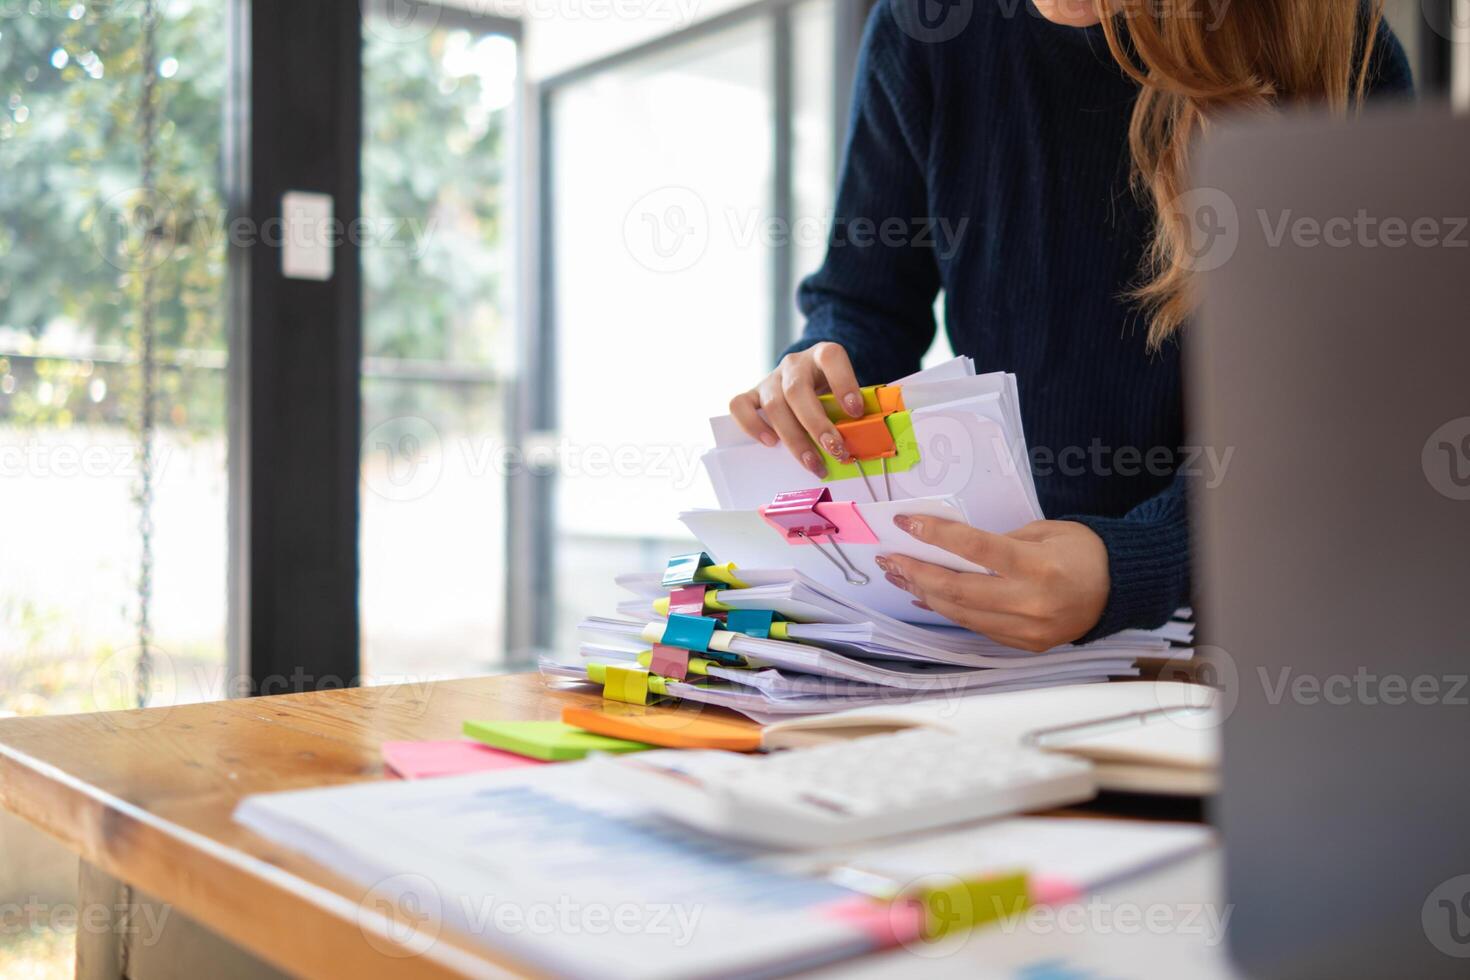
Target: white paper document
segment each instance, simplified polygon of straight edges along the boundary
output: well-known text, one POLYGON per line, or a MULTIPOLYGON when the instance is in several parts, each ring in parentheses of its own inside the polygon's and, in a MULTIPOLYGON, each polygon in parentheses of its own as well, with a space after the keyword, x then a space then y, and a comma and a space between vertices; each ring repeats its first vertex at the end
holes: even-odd
POLYGON ((871 903, 826 879, 794 873, 758 850, 703 837, 664 821, 588 776, 579 762, 519 770, 411 782, 381 783, 248 797, 236 811, 236 821, 277 843, 303 853, 422 916, 420 930, 431 940, 445 926, 487 947, 502 950, 538 970, 558 976, 628 978, 745 976, 787 972, 869 951, 878 944, 859 912, 871 903))

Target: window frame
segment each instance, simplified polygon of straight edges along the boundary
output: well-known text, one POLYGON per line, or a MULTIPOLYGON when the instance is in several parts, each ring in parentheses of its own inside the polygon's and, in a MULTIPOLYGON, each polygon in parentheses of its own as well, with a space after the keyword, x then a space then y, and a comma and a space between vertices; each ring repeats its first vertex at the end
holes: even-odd
MULTIPOLYGON (((512 444, 523 450, 542 441, 557 428, 555 213, 552 167, 557 152, 551 102, 560 91, 614 69, 629 66, 763 20, 771 26, 773 189, 769 212, 780 220, 794 214, 793 161, 794 58, 791 14, 804 0, 761 0, 541 79, 531 96, 526 145, 535 148, 532 164, 534 221, 527 221, 524 245, 533 271, 521 310, 519 393, 512 406, 512 444)), ((555 473, 520 467, 507 475, 507 501, 517 517, 507 529, 507 562, 519 573, 507 576, 507 666, 531 666, 538 652, 551 648, 555 631, 555 473)), ((834 0, 833 91, 834 178, 845 146, 853 76, 864 23, 873 0, 834 0)), ((782 242, 773 247, 769 329, 774 351, 783 349, 797 333, 792 298, 796 286, 791 242, 782 242)))
MULTIPOLYGON (((277 245, 231 246, 229 260, 229 547, 227 647, 228 694, 274 694, 357 685, 361 679, 359 559, 363 351, 362 250, 345 239, 334 250, 334 276, 327 283, 287 280, 277 245)), ((362 36, 366 18, 390 0, 304 5, 297 0, 229 0, 232 41, 225 144, 226 193, 232 219, 244 216, 258 228, 279 217, 282 193, 293 188, 327 194, 334 199, 334 217, 345 226, 361 217, 363 122, 362 36)), ((432 8, 436 26, 503 35, 522 46, 521 22, 444 4, 419 3, 414 9, 432 8)), ((508 130, 515 135, 525 93, 518 85, 508 130)), ((513 194, 521 172, 514 143, 508 168, 513 194)), ((513 238, 520 216, 510 215, 512 263, 519 257, 513 238)))

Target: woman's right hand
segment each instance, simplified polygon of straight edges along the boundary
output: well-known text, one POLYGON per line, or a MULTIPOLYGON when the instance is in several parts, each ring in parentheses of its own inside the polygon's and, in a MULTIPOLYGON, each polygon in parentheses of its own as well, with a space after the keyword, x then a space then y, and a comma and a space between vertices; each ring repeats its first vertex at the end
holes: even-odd
POLYGON ((841 345, 822 341, 807 350, 786 355, 775 370, 752 389, 733 398, 729 404, 730 412, 747 434, 772 448, 781 442, 803 466, 819 478, 826 476, 826 467, 814 444, 819 444, 832 456, 844 462, 849 458, 841 437, 819 399, 822 394, 831 393, 849 416, 855 419, 864 416, 863 399, 847 353, 841 345))

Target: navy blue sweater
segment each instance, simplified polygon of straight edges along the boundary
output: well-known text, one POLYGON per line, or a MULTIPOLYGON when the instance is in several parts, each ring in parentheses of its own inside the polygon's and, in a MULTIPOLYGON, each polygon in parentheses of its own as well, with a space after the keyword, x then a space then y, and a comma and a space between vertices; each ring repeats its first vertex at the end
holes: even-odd
MULTIPOLYGON (((1038 494, 1047 517, 1083 522, 1104 539, 1113 587, 1102 619, 1086 639, 1161 624, 1191 599, 1186 487, 1191 478, 1210 475, 1210 459, 1190 459, 1185 447, 1179 344, 1148 351, 1146 319, 1123 295, 1136 283, 1150 227, 1149 211, 1129 189, 1128 125, 1138 88, 1115 64, 1099 28, 1068 28, 1045 21, 1028 0, 950 5, 951 18, 971 10, 968 24, 951 38, 953 20, 931 30, 918 15, 919 0, 879 0, 867 24, 828 254, 823 267, 800 286, 798 301, 808 323, 795 351, 827 339, 846 347, 862 384, 885 382, 917 370, 935 335, 934 298, 943 289, 944 321, 954 351, 974 357, 978 370, 1016 373, 1038 494)), ((1380 32, 1372 92, 1408 92, 1413 84, 1402 49, 1386 27, 1380 32)))

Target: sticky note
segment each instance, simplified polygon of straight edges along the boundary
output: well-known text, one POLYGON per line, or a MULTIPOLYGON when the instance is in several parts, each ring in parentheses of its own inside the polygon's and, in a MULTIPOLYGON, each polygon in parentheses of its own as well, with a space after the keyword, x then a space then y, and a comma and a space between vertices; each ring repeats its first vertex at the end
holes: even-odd
POLYGON ((752 722, 736 717, 720 717, 717 711, 700 706, 698 710, 630 706, 625 704, 607 703, 601 709, 570 706, 563 708, 563 720, 590 730, 626 738, 634 738, 668 748, 709 749, 748 752, 759 750, 761 743, 761 729, 752 722))
POLYGON ((931 940, 948 934, 1019 914, 1030 905, 1030 897, 1026 873, 1015 873, 971 880, 943 876, 946 880, 920 890, 918 899, 925 913, 924 937, 931 940))
POLYGON ((539 765, 542 761, 492 748, 478 742, 461 739, 430 741, 390 741, 382 743, 381 752, 385 765, 405 779, 432 778, 539 765))
POLYGON ((662 644, 702 653, 708 651, 710 641, 713 637, 716 626, 715 619, 672 614, 669 618, 662 637, 662 644))
POLYGON ((726 630, 764 639, 769 637, 775 614, 769 610, 736 610, 729 613, 726 618, 726 630))
POLYGON ((592 751, 623 753, 646 750, 654 747, 645 743, 593 734, 558 721, 466 721, 463 725, 464 734, 480 742, 505 751, 547 761, 563 761, 583 758, 592 751))
POLYGON ((736 565, 731 562, 717 565, 712 564, 700 569, 698 573, 698 580, 703 581, 717 583, 731 588, 742 589, 750 587, 736 576, 736 565))

